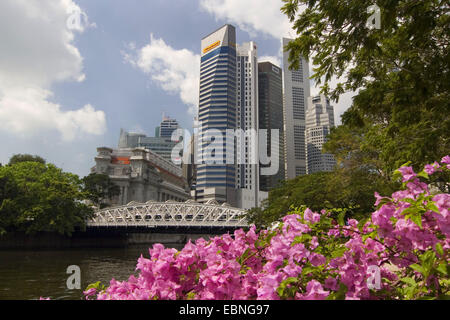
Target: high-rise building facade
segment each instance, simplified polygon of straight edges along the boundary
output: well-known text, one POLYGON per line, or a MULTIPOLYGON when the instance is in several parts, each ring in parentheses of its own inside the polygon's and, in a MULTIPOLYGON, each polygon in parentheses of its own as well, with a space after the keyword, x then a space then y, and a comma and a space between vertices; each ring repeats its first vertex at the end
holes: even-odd
POLYGON ((156 135, 156 137, 171 138, 173 131, 174 131, 179 128, 179 125, 176 119, 172 119, 168 117, 163 117, 163 119, 159 127, 158 131, 158 135, 156 135))
POLYGON ((170 137, 149 137, 144 134, 138 133, 131 133, 124 131, 122 128, 121 130, 118 147, 121 148, 144 148, 150 150, 163 158, 168 161, 173 162, 172 160, 179 161, 182 157, 176 157, 172 159, 172 152, 173 150, 179 142, 177 141, 172 141, 170 137))
POLYGON ((308 107, 306 115, 306 144, 307 166, 307 173, 309 174, 322 171, 332 171, 336 163, 334 157, 330 154, 322 153, 323 144, 327 141, 327 136, 334 125, 334 108, 330 104, 330 99, 322 95, 308 98, 308 107))
POLYGON ((257 45, 252 41, 237 46, 237 116, 236 151, 237 165, 236 184, 237 192, 236 196, 237 200, 237 206, 241 208, 248 209, 259 206, 262 200, 267 199, 268 193, 260 191, 259 129, 259 103, 258 66, 257 45))
MULTIPOLYGON (((310 95, 309 65, 307 60, 302 57, 300 59, 300 64, 298 70, 290 70, 289 55, 289 51, 283 52, 283 71, 284 101, 285 148, 286 160, 286 178, 289 179, 295 178, 296 176, 306 174, 306 166, 305 121, 306 115, 307 99, 310 95)), ((282 42, 284 47, 291 41, 291 39, 283 38, 282 42)))
POLYGON ((235 182, 236 184, 235 147, 234 141, 230 141, 226 137, 227 130, 236 130, 236 32, 233 26, 227 24, 202 39, 201 46, 200 85, 198 119, 199 123, 198 142, 198 159, 196 188, 197 200, 201 202, 206 202, 210 199, 235 205, 236 201, 235 182), (216 140, 217 135, 222 133, 222 139, 216 140))
MULTIPOLYGON (((278 157, 278 172, 274 175, 260 175, 260 191, 269 191, 277 186, 280 181, 285 179, 284 133, 283 104, 282 69, 270 62, 262 62, 258 64, 258 84, 259 88, 258 92, 259 98, 259 129, 266 129, 268 134, 267 139, 266 154, 274 158, 278 157), (272 143, 271 129, 279 130, 279 141, 273 147, 272 143)), ((270 165, 261 165, 262 168, 271 166, 270 165)))
POLYGON ((237 160, 236 167, 236 188, 243 189, 244 198, 250 199, 254 201, 254 206, 256 206, 259 186, 258 136, 257 138, 258 126, 258 76, 257 53, 257 45, 253 42, 249 42, 237 46, 237 76, 236 80, 237 86, 237 123, 238 134, 236 134, 236 156, 237 160))

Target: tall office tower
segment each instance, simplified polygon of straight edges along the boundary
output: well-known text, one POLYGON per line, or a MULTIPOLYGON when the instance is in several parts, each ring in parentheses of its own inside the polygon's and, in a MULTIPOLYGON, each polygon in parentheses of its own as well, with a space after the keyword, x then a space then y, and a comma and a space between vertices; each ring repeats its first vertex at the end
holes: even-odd
POLYGON ((323 95, 308 98, 308 107, 306 117, 306 144, 307 166, 307 173, 309 174, 321 171, 332 171, 336 163, 334 157, 330 154, 322 153, 322 145, 326 142, 327 138, 326 138, 334 124, 334 108, 330 104, 330 100, 323 95))
POLYGON ((199 145, 197 175, 196 193, 198 202, 206 202, 211 199, 221 203, 226 202, 233 206, 236 202, 235 184, 236 180, 234 142, 227 138, 227 130, 236 130, 236 32, 233 26, 227 24, 202 39, 201 46, 200 87, 198 120, 199 124, 199 145))
MULTIPOLYGON (((274 160, 278 154, 278 172, 274 175, 260 175, 260 190, 265 191, 269 191, 278 185, 279 181, 284 180, 285 176, 284 135, 283 104, 282 69, 269 62, 260 62, 258 66, 259 98, 259 129, 266 129, 268 134, 267 141, 267 147, 266 154, 274 160), (271 140, 271 129, 279 130, 279 140, 277 144, 272 147, 271 140), (272 154, 272 148, 273 150, 275 154, 272 154)), ((271 166, 270 165, 261 165, 262 168, 271 166)))
MULTIPOLYGON (((309 65, 307 60, 301 57, 298 70, 289 70, 289 52, 283 52, 284 92, 285 141, 286 163, 286 178, 289 179, 295 178, 296 176, 306 174, 305 130, 305 116, 307 104, 307 99, 310 95, 309 72, 309 65)), ((283 38, 283 48, 292 40, 283 38)))
POLYGON ((161 123, 159 127, 157 127, 158 134, 154 136, 158 137, 171 138, 173 131, 174 131, 179 128, 179 124, 178 124, 177 120, 169 118, 164 116, 161 123))
POLYGON ((239 134, 236 135, 236 188, 239 189, 237 197, 239 207, 244 208, 256 207, 258 203, 259 179, 258 137, 258 76, 257 53, 257 47, 255 43, 251 41, 237 46, 237 75, 236 79, 237 89, 237 120, 236 124, 239 134))

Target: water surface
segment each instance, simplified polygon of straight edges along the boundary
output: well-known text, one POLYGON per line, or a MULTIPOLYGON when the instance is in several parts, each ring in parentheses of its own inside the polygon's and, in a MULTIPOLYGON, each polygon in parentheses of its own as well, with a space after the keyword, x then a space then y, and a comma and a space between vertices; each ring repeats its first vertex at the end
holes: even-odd
MULTIPOLYGON (((153 245, 141 245, 125 248, 97 248, 53 250, 14 250, 0 251, 0 300, 19 300, 38 299, 42 296, 57 300, 78 300, 83 299, 82 291, 91 283, 99 281, 107 285, 112 278, 120 281, 125 280, 132 274, 136 274, 135 269, 137 261, 141 254, 145 257, 149 257, 148 248, 153 245), (81 290, 69 290, 66 283, 69 276, 66 272, 69 265, 76 265, 80 267, 81 273, 81 290)), ((181 249, 183 245, 167 244, 164 246, 181 249)))

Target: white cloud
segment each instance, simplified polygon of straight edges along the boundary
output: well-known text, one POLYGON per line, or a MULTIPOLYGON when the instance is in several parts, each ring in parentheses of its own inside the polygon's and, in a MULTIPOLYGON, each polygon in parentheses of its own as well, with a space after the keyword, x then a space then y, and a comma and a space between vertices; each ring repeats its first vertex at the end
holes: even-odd
MULTIPOLYGON (((63 140, 72 140, 80 134, 102 134, 106 127, 105 115, 103 111, 96 111, 92 106, 88 104, 78 110, 64 111, 61 105, 48 101, 52 95, 51 86, 57 82, 66 81, 83 81, 85 77, 83 70, 83 60, 79 51, 73 44, 75 32, 81 32, 86 28, 82 27, 75 30, 67 29, 67 22, 74 10, 83 11, 71 0, 1 0, 0 5, 2 16, 0 23, 0 124, 0 130, 8 130, 24 138, 48 131, 56 130, 60 133, 63 140)), ((83 19, 87 27, 94 25, 83 19)))
MULTIPOLYGON (((179 95, 181 100, 189 107, 189 113, 195 114, 198 106, 199 84, 200 56, 186 49, 177 50, 166 44, 163 39, 155 39, 152 33, 150 39, 150 43, 139 49, 134 50, 130 53, 124 53, 125 61, 131 64, 150 76, 153 81, 160 85, 162 89, 170 93, 179 95)), ((130 45, 128 49, 134 48, 134 45, 130 45)))
POLYGON ((279 11, 284 3, 280 0, 200 0, 200 7, 209 13, 214 15, 217 19, 224 20, 237 25, 241 29, 254 36, 258 31, 276 38, 292 35, 292 29, 288 17, 279 11))
POLYGON ((95 111, 93 107, 89 104, 80 109, 73 111, 62 111, 60 105, 47 101, 52 92, 37 88, 20 88, 7 90, 0 101, 0 120, 2 124, 1 129, 14 133, 24 138, 38 134, 43 130, 51 128, 58 130, 61 134, 63 140, 68 141, 72 140, 78 135, 83 133, 96 135, 104 133, 105 115, 102 111, 95 111))

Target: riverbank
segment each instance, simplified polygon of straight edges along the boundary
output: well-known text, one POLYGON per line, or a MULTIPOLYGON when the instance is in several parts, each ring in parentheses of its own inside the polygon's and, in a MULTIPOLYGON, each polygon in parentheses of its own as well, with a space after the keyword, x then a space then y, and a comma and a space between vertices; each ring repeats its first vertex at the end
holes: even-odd
POLYGON ((140 245, 157 243, 168 244, 176 244, 181 245, 186 243, 190 240, 194 241, 199 238, 210 238, 213 234, 195 233, 174 233, 152 232, 126 232, 113 229, 108 230, 89 230, 84 232, 80 231, 74 232, 71 237, 61 235, 53 233, 40 233, 33 235, 28 235, 24 233, 9 233, 0 237, 0 250, 33 249, 55 249, 78 248, 123 248, 132 245, 140 245))
MULTIPOLYGON (((99 281, 105 285, 109 285, 111 278, 120 281, 127 280, 131 274, 137 275, 136 267, 138 259, 142 254, 145 258, 150 258, 149 249, 153 244, 146 245, 131 245, 124 248, 88 248, 40 249, 32 250, 28 249, 0 250, 0 300, 20 300, 39 299, 39 297, 49 297, 53 300, 80 300, 84 298, 83 292, 89 284, 99 281), (81 272, 81 284, 80 289, 68 289, 67 281, 71 274, 67 273, 68 266, 77 265, 81 272)), ((166 245, 167 248, 181 249, 183 245, 166 245)))

